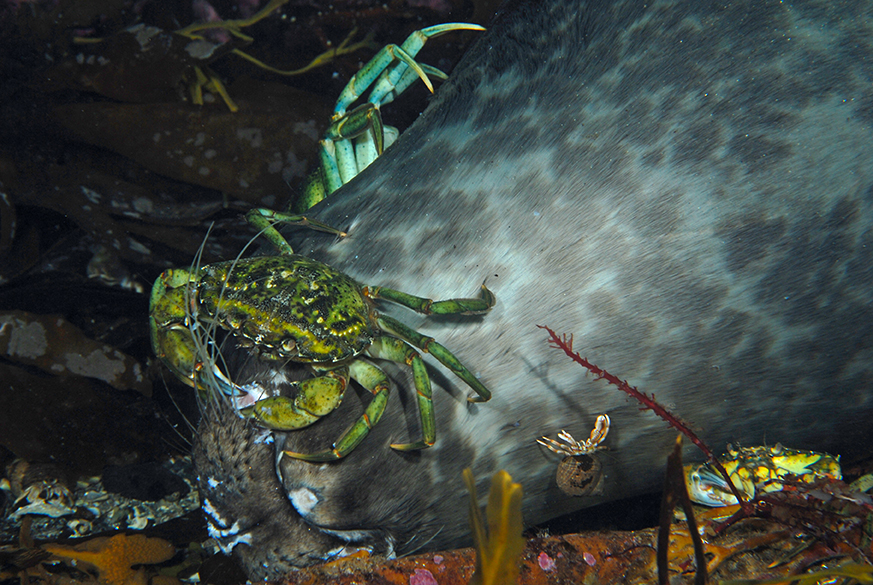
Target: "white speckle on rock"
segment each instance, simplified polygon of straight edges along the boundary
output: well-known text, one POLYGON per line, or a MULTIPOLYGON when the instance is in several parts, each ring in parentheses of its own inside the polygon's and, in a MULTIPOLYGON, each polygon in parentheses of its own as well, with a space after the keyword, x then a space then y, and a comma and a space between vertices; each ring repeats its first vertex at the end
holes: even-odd
POLYGON ((123 361, 112 359, 109 355, 111 348, 106 346, 102 349, 96 349, 86 356, 76 353, 68 353, 64 355, 64 363, 69 371, 73 373, 102 380, 112 385, 116 384, 118 379, 122 376, 126 368, 123 361))
POLYGON ((153 37, 158 35, 162 32, 159 28, 151 26, 147 26, 143 24, 140 24, 130 28, 126 31, 133 33, 136 39, 143 51, 148 50, 148 45, 153 37))
POLYGON ((257 128, 239 128, 236 133, 238 139, 249 141, 251 148, 260 148, 263 144, 263 137, 261 129, 257 128))
MULTIPOLYGON (((208 498, 204 498, 201 506, 204 513, 210 517, 220 528, 227 528, 230 523, 218 511, 208 498)), ((221 483, 213 477, 211 475, 207 480, 208 485, 213 489, 221 483)))
POLYGON ((10 356, 19 356, 23 358, 35 359, 44 355, 48 347, 45 329, 41 323, 25 321, 10 315, 0 316, 0 346, 2 346, 3 337, 8 337, 6 344, 6 354, 10 356))
POLYGON ((136 197, 133 202, 133 207, 137 212, 142 213, 150 213, 153 211, 154 207, 152 200, 146 197, 136 197))
POLYGON ((186 45, 185 50, 192 58, 203 60, 211 58, 217 48, 221 46, 220 44, 216 44, 202 39, 198 39, 191 42, 186 45))
POLYGON ((190 155, 183 158, 183 163, 189 167, 193 168, 194 160, 194 155, 190 155))
POLYGON ((317 122, 313 119, 305 123, 301 122, 295 123, 293 127, 293 133, 298 134, 303 134, 305 135, 314 141, 318 141, 320 136, 317 127, 317 122))
POLYGON ((267 169, 270 174, 275 174, 281 172, 284 166, 282 160, 273 160, 268 163, 268 167, 267 169))
POLYGON ((305 176, 307 167, 307 164, 305 160, 299 160, 294 152, 289 150, 286 154, 286 162, 282 172, 283 179, 289 183, 295 178, 305 176))
POLYGON ((147 255, 151 254, 150 249, 141 243, 131 238, 129 240, 129 248, 132 250, 141 254, 147 255))
POLYGON ((81 186, 81 190, 82 192, 90 202, 95 204, 99 204, 101 199, 101 195, 95 191, 85 186, 81 186))
POLYGON ((210 175, 211 174, 211 170, 210 168, 201 166, 198 170, 198 172, 200 175, 205 177, 210 175))

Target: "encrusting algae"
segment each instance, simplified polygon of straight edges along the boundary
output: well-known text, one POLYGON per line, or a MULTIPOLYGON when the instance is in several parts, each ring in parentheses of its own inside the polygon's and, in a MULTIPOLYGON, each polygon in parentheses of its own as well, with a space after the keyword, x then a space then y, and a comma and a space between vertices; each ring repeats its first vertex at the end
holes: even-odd
POLYGON ((58 557, 94 566, 98 573, 98 580, 101 585, 144 585, 148 583, 148 579, 143 568, 133 569, 133 565, 155 564, 170 560, 175 554, 175 547, 168 541, 158 538, 150 538, 139 534, 133 535, 120 534, 110 537, 98 537, 74 546, 51 544, 42 545, 42 549, 58 557))

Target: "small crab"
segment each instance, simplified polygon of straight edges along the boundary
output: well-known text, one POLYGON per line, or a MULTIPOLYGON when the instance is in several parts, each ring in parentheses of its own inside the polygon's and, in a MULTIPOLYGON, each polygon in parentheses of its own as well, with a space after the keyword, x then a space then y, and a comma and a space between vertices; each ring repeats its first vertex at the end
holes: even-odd
POLYGON ((31 463, 23 459, 15 459, 7 468, 7 478, 0 482, 0 489, 8 490, 14 499, 9 516, 15 520, 25 515, 41 515, 56 518, 75 513, 75 495, 67 475, 58 465, 51 463, 31 463))
POLYGON ((445 23, 415 31, 400 45, 386 45, 348 82, 337 100, 331 124, 320 143, 320 165, 309 178, 297 206, 300 211, 308 209, 349 181, 376 159, 398 136, 398 129, 382 124, 380 107, 392 101, 419 77, 432 93, 433 86, 428 76, 446 80, 447 75, 435 67, 417 63, 414 59, 427 40, 457 30, 485 30, 482 26, 466 23, 445 23), (374 86, 366 102, 349 111, 349 107, 358 100, 370 86, 374 86))
POLYGON ((363 286, 347 275, 321 262, 296 254, 271 222, 288 222, 339 235, 343 232, 304 217, 255 208, 246 218, 265 235, 281 254, 241 259, 194 268, 166 270, 156 281, 151 294, 150 325, 153 350, 176 376, 205 395, 215 388, 237 400, 241 413, 274 430, 294 430, 308 426, 338 407, 351 377, 374 395, 362 416, 327 450, 310 454, 285 451, 289 456, 310 461, 334 461, 354 450, 384 413, 390 387, 386 374, 364 356, 410 365, 416 390, 423 437, 412 443, 391 445, 400 452, 432 447, 436 438, 430 379, 420 353, 412 347, 431 354, 475 391, 472 402, 488 401, 491 392, 443 345, 375 309, 378 299, 396 303, 424 314, 476 315, 489 311, 496 297, 482 284, 479 298, 460 298, 437 301, 386 288, 363 286), (244 403, 248 390, 229 380, 207 349, 215 342, 214 327, 230 332, 241 346, 249 348, 265 361, 305 363, 316 376, 296 384, 296 396, 257 396, 244 403))
POLYGON ((557 435, 564 443, 545 437, 537 439, 537 443, 564 457, 559 465, 556 478, 558 487, 565 493, 572 496, 588 496, 598 494, 602 487, 602 466, 600 462, 592 453, 605 448, 601 446, 609 431, 611 421, 606 414, 597 416, 595 426, 587 440, 581 442, 574 439, 571 434, 563 430, 557 435))
MULTIPOLYGON (((756 493, 780 492, 784 486, 781 480, 789 478, 808 483, 826 477, 839 480, 842 476, 838 458, 828 454, 786 448, 778 443, 773 446, 767 446, 728 448, 728 453, 718 458, 739 491, 750 499, 754 498, 756 493)), ((683 466, 690 499, 697 503, 713 507, 731 506, 738 503, 725 480, 710 462, 700 464, 691 464, 683 466)))

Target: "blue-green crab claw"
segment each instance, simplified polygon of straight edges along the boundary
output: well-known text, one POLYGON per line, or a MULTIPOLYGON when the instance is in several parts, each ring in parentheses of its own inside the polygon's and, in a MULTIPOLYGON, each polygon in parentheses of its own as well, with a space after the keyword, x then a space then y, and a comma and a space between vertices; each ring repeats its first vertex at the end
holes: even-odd
POLYGON ((387 45, 357 73, 352 78, 345 87, 337 100, 331 124, 320 143, 319 154, 320 167, 312 174, 297 205, 298 211, 304 211, 352 179, 378 157, 396 138, 398 133, 395 128, 383 125, 379 108, 392 101, 418 78, 432 91, 433 87, 430 77, 445 79, 447 75, 435 67, 417 63, 414 59, 427 40, 455 30, 484 30, 482 26, 466 23, 445 23, 415 31, 400 45, 387 45), (348 109, 372 86, 366 102, 350 110, 348 109))

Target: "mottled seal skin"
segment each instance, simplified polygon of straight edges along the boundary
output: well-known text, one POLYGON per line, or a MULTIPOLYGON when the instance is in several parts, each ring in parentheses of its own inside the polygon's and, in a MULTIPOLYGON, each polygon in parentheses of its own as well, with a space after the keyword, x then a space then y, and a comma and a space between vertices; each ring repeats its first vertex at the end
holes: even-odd
MULTIPOLYGON (((588 359, 657 398, 693 425, 710 445, 775 443, 850 455, 870 446, 873 405, 873 207, 873 1, 845 0, 703 2, 699 0, 605 1, 538 0, 511 4, 470 51, 420 119, 373 165, 314 211, 318 219, 350 232, 341 242, 303 230, 288 232, 296 250, 340 268, 358 280, 435 298, 474 294, 484 279, 497 296, 495 309, 483 317, 422 317, 394 306, 385 310, 445 344, 493 391, 488 403, 468 404, 469 390, 438 366, 432 368, 438 441, 432 449, 406 454, 389 449, 389 443, 417 440, 421 433, 407 370, 384 364, 397 385, 386 413, 369 437, 342 462, 317 465, 279 456, 278 472, 298 519, 271 519, 313 528, 281 542, 286 559, 320 556, 324 534, 401 553, 470 543, 461 470, 471 466, 485 494, 488 477, 501 467, 524 485, 524 519, 533 524, 588 505, 656 490, 675 432, 604 381, 597 381, 549 345, 538 323, 575 335, 575 347, 588 359), (554 476, 560 457, 536 445, 535 438, 565 429, 584 439, 602 412, 613 419, 603 463, 603 494, 573 499, 558 491, 554 476)), ((277 444, 300 452, 328 447, 361 410, 367 396, 349 393, 341 409, 304 431, 277 436, 277 444)))

